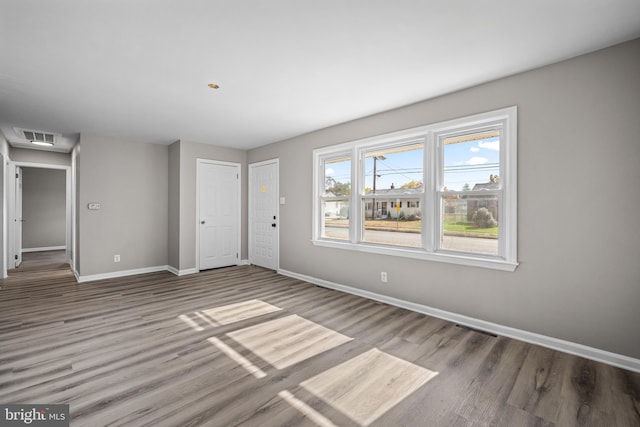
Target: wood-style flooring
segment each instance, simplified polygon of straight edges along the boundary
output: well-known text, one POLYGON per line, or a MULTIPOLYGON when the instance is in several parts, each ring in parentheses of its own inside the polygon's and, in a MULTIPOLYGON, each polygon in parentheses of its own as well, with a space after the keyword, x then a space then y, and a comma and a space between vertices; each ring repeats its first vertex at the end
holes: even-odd
POLYGON ((229 267, 181 277, 164 272, 78 284, 67 266, 53 255, 41 254, 39 262, 26 255, 24 264, 0 284, 0 403, 69 404, 73 426, 499 426, 640 426, 640 374, 503 337, 496 337, 462 328, 449 322, 320 287, 253 266, 229 267))

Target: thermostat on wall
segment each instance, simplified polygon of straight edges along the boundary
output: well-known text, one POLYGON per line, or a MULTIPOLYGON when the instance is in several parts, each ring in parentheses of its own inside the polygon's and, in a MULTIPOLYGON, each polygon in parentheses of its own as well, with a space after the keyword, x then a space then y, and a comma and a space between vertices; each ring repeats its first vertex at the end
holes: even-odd
POLYGON ((101 207, 100 203, 99 203, 91 202, 93 203, 88 203, 87 208, 90 210, 99 210, 101 207))

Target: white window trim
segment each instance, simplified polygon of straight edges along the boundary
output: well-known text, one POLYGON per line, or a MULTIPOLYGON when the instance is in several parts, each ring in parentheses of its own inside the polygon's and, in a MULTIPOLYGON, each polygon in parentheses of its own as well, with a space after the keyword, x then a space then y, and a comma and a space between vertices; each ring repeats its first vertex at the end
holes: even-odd
POLYGON ((349 142, 313 150, 313 186, 312 243, 317 246, 396 256, 508 271, 514 271, 518 265, 517 258, 517 106, 502 109, 349 142), (502 186, 500 204, 500 223, 499 256, 484 255, 439 249, 440 209, 434 208, 440 204, 438 192, 442 166, 439 154, 438 136, 466 129, 472 130, 497 124, 501 122, 504 142, 500 148, 502 186), (358 175, 363 166, 364 160, 361 155, 367 148, 388 144, 392 146, 420 139, 424 140, 424 193, 420 198, 422 208, 433 207, 428 214, 423 212, 423 248, 415 248, 362 242, 362 221, 361 208, 364 195, 364 182, 358 175), (351 184, 349 226, 349 241, 322 237, 322 223, 320 202, 324 184, 318 181, 324 176, 323 165, 324 159, 351 152, 351 184))

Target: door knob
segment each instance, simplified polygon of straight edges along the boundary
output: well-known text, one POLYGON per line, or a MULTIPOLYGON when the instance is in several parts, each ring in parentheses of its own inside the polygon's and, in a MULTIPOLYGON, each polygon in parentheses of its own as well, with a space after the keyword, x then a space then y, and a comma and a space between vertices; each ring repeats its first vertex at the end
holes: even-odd
POLYGON ((276 227, 276 223, 272 223, 272 227, 276 228, 274 227, 276 227))
POLYGON ((205 221, 203 220, 202 219, 201 224, 205 224, 205 221))

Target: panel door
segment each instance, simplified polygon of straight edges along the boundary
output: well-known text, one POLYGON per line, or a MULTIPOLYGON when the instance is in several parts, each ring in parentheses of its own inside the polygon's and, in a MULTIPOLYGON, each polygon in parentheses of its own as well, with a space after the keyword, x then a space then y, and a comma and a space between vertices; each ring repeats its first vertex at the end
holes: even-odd
POLYGON ((240 169, 239 165, 234 165, 199 162, 198 167, 199 207, 198 225, 199 229, 199 268, 202 270, 227 266, 236 265, 239 259, 239 226, 240 222, 239 201, 239 177, 240 169))
POLYGON ((249 166, 250 199, 249 203, 250 251, 249 259, 252 264, 275 270, 278 268, 279 236, 278 232, 279 220, 278 215, 279 199, 278 176, 278 160, 256 163, 249 166))

